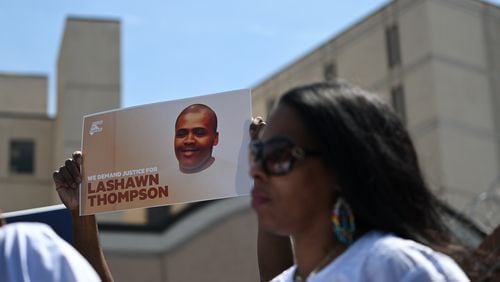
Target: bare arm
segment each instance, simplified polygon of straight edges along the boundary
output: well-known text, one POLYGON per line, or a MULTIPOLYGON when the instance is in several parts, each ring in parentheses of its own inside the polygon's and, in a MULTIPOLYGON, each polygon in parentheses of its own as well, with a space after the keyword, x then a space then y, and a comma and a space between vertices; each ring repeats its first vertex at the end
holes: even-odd
POLYGON ((98 229, 95 216, 94 215, 86 216, 79 216, 78 210, 73 210, 71 211, 73 222, 74 246, 90 263, 92 265, 103 281, 114 281, 110 271, 102 250, 98 237, 98 229))
MULTIPOLYGON (((289 237, 275 235, 264 230, 259 225, 257 246, 259 271, 261 281, 269 281, 293 264, 293 254, 289 237)), ((258 139, 262 130, 265 126, 265 123, 262 118, 258 117, 252 119, 249 131, 251 140, 258 139)))
POLYGON ((78 187, 82 180, 82 176, 80 168, 83 160, 81 153, 77 151, 73 154, 72 158, 67 160, 64 165, 60 167, 58 171, 54 172, 53 177, 57 191, 62 201, 70 211, 73 222, 73 236, 74 246, 89 262, 92 265, 103 281, 113 281, 113 279, 99 242, 98 235, 99 234, 95 216, 94 215, 86 216, 79 216, 79 194, 78 187))

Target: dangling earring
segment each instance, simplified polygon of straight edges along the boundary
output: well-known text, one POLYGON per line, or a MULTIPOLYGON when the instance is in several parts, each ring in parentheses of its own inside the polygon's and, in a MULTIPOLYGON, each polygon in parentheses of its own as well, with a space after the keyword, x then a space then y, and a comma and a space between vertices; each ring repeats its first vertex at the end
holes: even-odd
POLYGON ((342 197, 338 197, 331 215, 331 220, 333 225, 333 229, 337 238, 340 242, 344 244, 349 245, 353 242, 353 235, 355 231, 355 223, 354 216, 350 207, 347 203, 342 197))

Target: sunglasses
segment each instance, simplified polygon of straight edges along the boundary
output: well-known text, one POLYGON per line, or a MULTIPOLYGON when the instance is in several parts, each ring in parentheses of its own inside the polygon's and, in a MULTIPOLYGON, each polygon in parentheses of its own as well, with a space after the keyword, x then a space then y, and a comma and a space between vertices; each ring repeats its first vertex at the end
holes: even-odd
POLYGON ((266 141, 254 140, 250 142, 250 163, 259 165, 266 174, 275 176, 284 175, 290 172, 293 168, 295 163, 309 156, 319 155, 321 152, 305 149, 298 146, 288 139, 281 137, 277 137, 266 141))

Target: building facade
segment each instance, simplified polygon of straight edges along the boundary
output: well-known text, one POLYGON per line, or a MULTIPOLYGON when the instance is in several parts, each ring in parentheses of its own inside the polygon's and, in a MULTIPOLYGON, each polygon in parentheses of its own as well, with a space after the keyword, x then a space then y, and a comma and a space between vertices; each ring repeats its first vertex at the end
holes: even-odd
POLYGON ((0 194, 0 208, 5 211, 9 211, 42 206, 52 203, 52 193, 49 192, 48 187, 52 187, 51 175, 53 144, 54 120, 47 115, 47 77, 40 75, 28 75, 0 74, 0 194))
POLYGON ((404 120, 414 140, 424 172, 431 187, 444 199, 460 211, 467 209, 480 193, 498 184, 500 156, 499 139, 500 56, 500 8, 482 1, 466 0, 400 0, 393 1, 260 83, 253 90, 254 114, 265 116, 279 95, 295 86, 339 77, 379 94, 392 105, 404 120))
POLYGON ((49 117, 47 110, 48 98, 47 91, 48 87, 46 75, 0 74, 0 149, 0 206, 3 211, 11 211, 45 206, 59 203, 52 180, 52 171, 60 165, 76 149, 80 148, 82 119, 84 115, 101 111, 120 107, 121 64, 120 55, 120 23, 115 20, 97 20, 71 17, 67 19, 57 64, 57 117, 49 117))

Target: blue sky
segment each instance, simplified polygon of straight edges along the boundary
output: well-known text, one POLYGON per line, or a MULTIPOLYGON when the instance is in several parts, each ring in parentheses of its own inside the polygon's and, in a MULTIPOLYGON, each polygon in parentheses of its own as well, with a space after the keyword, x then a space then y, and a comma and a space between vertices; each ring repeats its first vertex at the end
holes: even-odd
POLYGON ((49 113, 54 115, 55 103, 55 77, 57 56, 65 22, 66 16, 94 17, 120 19, 122 26, 122 103, 124 107, 194 96, 254 86, 260 81, 338 33, 387 2, 380 0, 335 1, 331 0, 240 0, 182 1, 160 0, 126 1, 108 0, 0 0, 0 73, 45 74, 49 76, 49 113))

